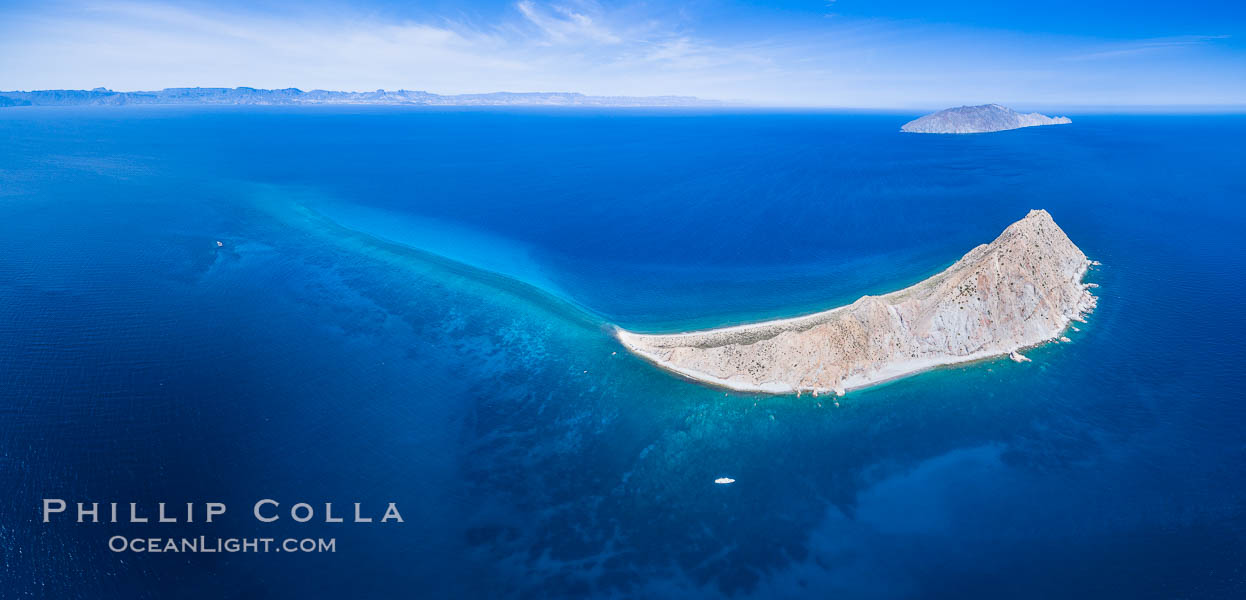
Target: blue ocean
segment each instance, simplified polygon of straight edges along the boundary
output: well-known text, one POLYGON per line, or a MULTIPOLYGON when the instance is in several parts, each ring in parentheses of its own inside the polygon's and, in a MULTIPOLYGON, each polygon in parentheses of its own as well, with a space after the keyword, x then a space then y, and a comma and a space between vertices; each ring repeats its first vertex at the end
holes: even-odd
POLYGON ((0 573, 2 598, 1246 598, 1246 246, 1246 115, 1071 115, 1074 124, 962 137, 899 134, 911 114, 705 110, 102 107, 0 109, 0 573), (674 377, 628 354, 611 336, 612 325, 657 332, 735 324, 826 309, 912 284, 944 268, 1034 208, 1044 208, 1092 260, 1100 306, 1067 342, 1034 349, 1025 365, 1001 359, 943 368, 831 399, 730 393, 674 377), (229 512, 210 524, 42 522, 44 498, 143 505, 225 502, 229 512), (115 535, 334 538, 332 553, 135 553, 110 550, 115 535), (315 506, 316 519, 257 523, 250 510, 260 498, 315 506), (320 508, 328 501, 347 523, 325 523, 320 508), (392 501, 403 521, 378 522, 392 501), (373 523, 349 522, 354 502, 373 523))

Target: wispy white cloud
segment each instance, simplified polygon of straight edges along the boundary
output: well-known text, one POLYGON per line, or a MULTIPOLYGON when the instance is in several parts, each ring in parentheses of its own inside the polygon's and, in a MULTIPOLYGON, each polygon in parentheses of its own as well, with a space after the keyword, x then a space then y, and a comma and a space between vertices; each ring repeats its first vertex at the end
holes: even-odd
POLYGON ((562 5, 555 5, 546 9, 529 0, 522 0, 515 5, 523 16, 553 42, 562 43, 584 41, 608 44, 617 44, 623 41, 622 37, 590 15, 562 5))
POLYGON ((1124 42, 1118 42, 1103 46, 1101 49, 1074 55, 1067 57, 1068 60, 1094 60, 1113 59, 1167 51, 1210 44, 1220 40, 1230 39, 1230 35, 1188 35, 1181 36, 1135 40, 1124 42))
POLYGON ((1012 32, 968 31, 946 26, 843 17, 824 19, 814 10, 807 20, 789 19, 778 24, 707 28, 692 8, 573 0, 518 0, 486 18, 478 14, 399 19, 345 9, 311 9, 296 16, 201 6, 193 9, 133 0, 83 4, 69 2, 8 11, 0 22, 0 53, 20 60, 0 61, 0 89, 88 88, 100 85, 127 90, 196 85, 345 89, 422 89, 442 93, 504 91, 571 91, 607 95, 686 95, 787 105, 924 107, 977 102, 1084 103, 1246 102, 1246 84, 1226 84, 1243 70, 1240 55, 1186 70, 1172 66, 1138 72, 1120 66, 1137 65, 1128 59, 1166 51, 1204 52, 1219 46, 1225 36, 1181 36, 1105 44, 1093 40, 1045 37, 1012 32))
POLYGON ((513 5, 514 19, 482 25, 443 19, 436 22, 388 22, 357 14, 328 19, 291 21, 258 14, 243 15, 132 2, 98 4, 66 14, 28 16, 10 24, 8 36, 0 36, 0 49, 40 60, 23 64, 16 60, 0 67, 0 87, 88 87, 102 84, 122 90, 184 85, 227 86, 237 85, 314 87, 347 89, 414 88, 450 93, 500 90, 654 94, 722 92, 698 82, 722 81, 728 72, 742 73, 761 62, 755 48, 741 49, 714 45, 651 18, 622 18, 594 4, 545 4, 524 0, 513 5))

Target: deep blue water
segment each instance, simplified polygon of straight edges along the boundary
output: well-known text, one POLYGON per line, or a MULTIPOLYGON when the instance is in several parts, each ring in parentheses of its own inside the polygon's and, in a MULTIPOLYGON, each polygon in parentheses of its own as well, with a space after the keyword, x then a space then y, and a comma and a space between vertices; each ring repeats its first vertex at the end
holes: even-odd
POLYGON ((899 135, 910 114, 151 108, 0 110, 0 576, 0 596, 23 598, 482 597, 1229 598, 1246 596, 1245 312, 1246 116, 1077 116, 1073 125, 972 136, 899 135), (1045 207, 1098 267, 1100 307, 1069 343, 1039 348, 1028 365, 999 360, 938 370, 848 395, 838 408, 816 399, 728 394, 669 376, 620 351, 607 324, 657 331, 727 324, 823 309, 920 281, 1033 209, 1045 207), (91 502, 228 502, 228 515, 211 525, 41 523, 42 497, 91 502), (335 536, 334 554, 115 554, 105 542, 114 536, 335 536), (362 503, 375 517, 397 501, 402 524, 255 523, 249 506, 265 496, 284 503, 362 503))

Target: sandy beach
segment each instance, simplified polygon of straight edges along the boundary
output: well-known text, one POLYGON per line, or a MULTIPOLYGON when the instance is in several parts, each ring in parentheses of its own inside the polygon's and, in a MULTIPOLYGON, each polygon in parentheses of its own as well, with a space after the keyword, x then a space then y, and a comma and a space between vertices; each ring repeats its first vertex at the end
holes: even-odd
POLYGON ((942 272, 909 287, 880 296, 865 296, 851 304, 803 316, 676 334, 643 334, 615 328, 615 336, 629 351, 659 367, 698 382, 739 391, 781 394, 809 392, 841 394, 934 368, 1003 356, 1062 338, 1073 321, 1083 321, 1097 301, 1082 280, 1092 264, 1045 212, 1037 209, 1007 228, 994 242, 977 247, 942 272))

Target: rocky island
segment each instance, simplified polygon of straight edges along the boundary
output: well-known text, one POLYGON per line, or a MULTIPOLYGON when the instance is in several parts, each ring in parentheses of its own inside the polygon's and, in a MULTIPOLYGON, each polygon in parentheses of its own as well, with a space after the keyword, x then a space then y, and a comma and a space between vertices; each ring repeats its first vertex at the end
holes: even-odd
POLYGON ((1072 321, 1081 321, 1097 302, 1082 279, 1092 263, 1044 210, 1033 210, 990 243, 978 246, 947 269, 915 285, 881 296, 865 296, 849 305, 800 317, 688 333, 644 335, 616 328, 615 335, 628 350, 658 366, 697 381, 738 390, 773 393, 839 393, 940 366, 1009 354, 1018 363, 1024 360, 1019 350, 1059 338, 1072 321))
POLYGON ((1072 123, 1068 117, 1050 117, 1037 113, 1019 113, 1007 107, 995 104, 977 106, 965 106, 947 109, 918 118, 903 125, 900 131, 914 133, 935 133, 954 134, 994 132, 1034 126, 1066 124, 1072 123))

